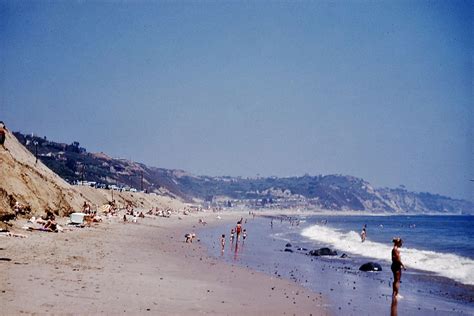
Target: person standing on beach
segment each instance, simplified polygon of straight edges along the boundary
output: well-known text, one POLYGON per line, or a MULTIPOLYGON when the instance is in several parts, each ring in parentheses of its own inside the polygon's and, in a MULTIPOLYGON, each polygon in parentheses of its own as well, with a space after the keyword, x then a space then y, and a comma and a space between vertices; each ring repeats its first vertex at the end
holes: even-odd
POLYGON ((231 243, 233 243, 234 239, 234 229, 231 229, 230 238, 231 243))
POLYGON ((241 221, 239 221, 238 223, 237 221, 236 230, 236 237, 237 235, 236 239, 238 242, 241 232, 242 232, 242 228, 241 221))
POLYGON ((391 253, 392 260, 391 271, 392 269, 394 279, 393 284, 393 292, 392 296, 395 300, 399 294, 399 290, 401 278, 401 271, 402 267, 405 271, 406 269, 404 265, 401 260, 401 257, 399 248, 402 247, 403 241, 401 238, 394 238, 393 240, 394 246, 391 253))
POLYGON ((5 148, 4 143, 5 143, 6 135, 6 129, 5 125, 3 121, 0 121, 0 146, 1 144, 2 148, 5 148))
POLYGON ((223 253, 225 246, 225 234, 222 234, 221 237, 221 249, 223 253))

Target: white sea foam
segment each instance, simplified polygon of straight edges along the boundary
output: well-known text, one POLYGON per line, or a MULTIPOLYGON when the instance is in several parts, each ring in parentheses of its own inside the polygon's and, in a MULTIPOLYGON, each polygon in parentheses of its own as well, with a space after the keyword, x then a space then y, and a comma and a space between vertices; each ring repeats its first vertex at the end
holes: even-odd
MULTIPOLYGON (((408 269, 412 268, 432 272, 468 285, 474 285, 474 260, 456 255, 424 250, 418 250, 414 248, 401 248, 401 252, 402 260, 408 269)), ((325 244, 338 250, 353 254, 381 260, 390 261, 392 245, 379 243, 367 240, 362 244, 359 234, 353 231, 347 232, 342 232, 326 226, 314 225, 302 230, 301 235, 308 238, 325 244)))

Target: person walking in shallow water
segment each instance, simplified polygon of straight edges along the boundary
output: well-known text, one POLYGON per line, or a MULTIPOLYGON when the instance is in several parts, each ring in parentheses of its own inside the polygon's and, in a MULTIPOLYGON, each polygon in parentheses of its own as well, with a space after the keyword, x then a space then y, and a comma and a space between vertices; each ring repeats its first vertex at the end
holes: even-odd
POLYGON ((234 230, 232 227, 230 235, 230 242, 233 243, 234 239, 234 230))
POLYGON ((393 299, 397 299, 398 296, 399 298, 399 290, 401 278, 401 271, 402 267, 405 271, 406 269, 404 265, 401 260, 401 257, 399 248, 402 247, 403 241, 401 238, 395 238, 392 240, 394 244, 391 254, 392 261, 391 270, 392 270, 394 279, 393 284, 393 293, 392 295, 393 299))
POLYGON ((235 229, 236 235, 236 240, 239 241, 240 235, 242 231, 242 228, 241 221, 238 221, 235 229))
POLYGON ((223 252, 225 248, 225 234, 222 234, 221 237, 221 242, 220 240, 221 244, 221 251, 223 252))
POLYGON ((361 234, 361 242, 365 242, 367 235, 366 224, 364 224, 361 234))

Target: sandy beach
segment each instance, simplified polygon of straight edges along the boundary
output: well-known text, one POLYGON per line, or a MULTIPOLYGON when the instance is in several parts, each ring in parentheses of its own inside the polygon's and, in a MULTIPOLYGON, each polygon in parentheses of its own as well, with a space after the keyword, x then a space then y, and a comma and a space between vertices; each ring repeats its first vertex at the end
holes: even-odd
POLYGON ((198 219, 202 218, 211 225, 227 221, 233 222, 245 215, 235 212, 220 213, 221 219, 216 218, 216 213, 198 212, 183 216, 183 211, 188 205, 165 190, 155 194, 119 192, 82 186, 71 186, 34 157, 8 130, 5 150, 0 151, 1 172, 0 213, 6 221, 16 214, 16 205, 27 206, 27 210, 21 219, 10 222, 12 226, 3 223, 1 228, 7 230, 0 237, 0 315, 36 314, 144 314, 167 315, 209 314, 230 315, 236 314, 261 315, 314 315, 328 314, 321 296, 281 278, 277 278, 242 267, 228 265, 209 255, 206 247, 196 239, 194 243, 184 243, 184 234, 198 230, 198 219), (155 207, 173 212, 172 218, 156 217, 139 218, 138 223, 123 222, 124 209, 117 215, 87 228, 72 228, 66 225, 67 215, 73 210, 80 210, 85 201, 95 209, 113 200, 120 209, 128 205, 145 210, 155 207), (60 233, 37 231, 26 231, 21 228, 29 217, 42 215, 46 209, 53 209, 65 231, 60 233), (9 237, 9 233, 25 235, 29 238, 9 237))
MULTIPOLYGON (((223 263, 208 255, 205 247, 197 240, 192 243, 184 243, 184 233, 198 230, 198 218, 203 218, 211 225, 239 219, 241 213, 220 213, 221 219, 216 219, 216 213, 200 213, 179 217, 175 214, 170 218, 157 217, 140 219, 138 223, 123 223, 120 217, 115 217, 89 228, 74 228, 63 233, 27 232, 28 238, 1 237, 0 242, 0 257, 11 259, 11 261, 0 260, 0 298, 2 315, 33 314, 144 314, 178 315, 205 314, 233 315, 244 313, 250 315, 324 315, 329 314, 323 297, 288 280, 277 278, 241 267, 223 263)), ((15 226, 23 224, 18 221, 15 226)))
MULTIPOLYGON (((254 219, 247 210, 239 209, 217 213, 197 211, 196 206, 174 196, 164 189, 151 195, 141 192, 122 192, 69 184, 41 163, 9 134, 8 151, 0 151, 0 178, 5 180, 1 182, 0 202, 1 228, 8 230, 0 235, 0 315, 67 314, 129 314, 176 315, 203 314, 234 315, 244 313, 248 315, 378 315, 391 313, 391 279, 390 268, 385 267, 381 274, 370 276, 357 272, 363 258, 343 260, 322 258, 313 259, 298 251, 299 247, 314 249, 315 243, 302 239, 299 230, 286 223, 268 225, 273 217, 279 215, 309 219, 313 216, 327 217, 335 213, 328 211, 308 211, 296 209, 267 209, 254 219), (42 216, 47 209, 53 210, 65 231, 60 233, 22 230, 27 218, 42 216), (80 228, 66 226, 67 216, 73 210, 81 210, 84 202, 100 212, 104 220, 90 227, 80 228), (122 222, 126 206, 145 211, 153 208, 172 213, 170 218, 151 216, 138 219, 138 223, 122 222), (248 228, 249 239, 245 242, 230 244, 229 233, 240 218, 246 218, 244 227, 248 228), (117 216, 107 217, 102 213, 111 200, 121 210, 117 216), (220 251, 219 239, 222 233, 226 233, 226 247, 223 255, 220 251), (194 243, 184 243, 185 233, 198 233, 194 243), (17 211, 17 203, 27 211, 18 213, 20 219, 8 222, 17 211), (287 252, 284 245, 291 241, 294 245, 297 253, 287 252), (9 237, 9 233, 25 235, 29 238, 9 237), (199 223, 200 218, 207 222, 206 226, 199 223)), ((429 276, 424 280, 408 275, 404 277, 403 289, 409 295, 395 308, 402 314, 445 315, 471 313, 468 303, 472 302, 472 288, 448 281, 440 281, 429 276)), ((341 211, 336 214, 347 222, 365 215, 368 222, 375 214, 358 212, 354 213, 341 211)), ((388 249, 383 251, 383 258, 390 253, 388 249)), ((326 242, 318 246, 327 246, 326 242)))
POLYGON ((0 10, 0 315, 199 315, 474 316, 474 263, 473 72, 473 1, 132 1, 77 0, 33 1, 2 0, 0 10))

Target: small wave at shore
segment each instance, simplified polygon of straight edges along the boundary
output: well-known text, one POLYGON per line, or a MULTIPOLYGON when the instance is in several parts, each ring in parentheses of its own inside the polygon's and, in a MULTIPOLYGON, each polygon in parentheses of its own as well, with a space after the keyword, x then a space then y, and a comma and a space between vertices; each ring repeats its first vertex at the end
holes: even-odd
MULTIPOLYGON (((432 272, 468 285, 474 285, 474 260, 456 255, 424 250, 418 250, 414 248, 401 248, 402 262, 409 268, 432 272)), ((392 246, 367 240, 362 244, 359 234, 353 231, 347 232, 341 232, 326 226, 314 225, 302 230, 301 235, 315 241, 327 244, 339 250, 349 253, 381 260, 389 261, 391 252, 392 246)))

